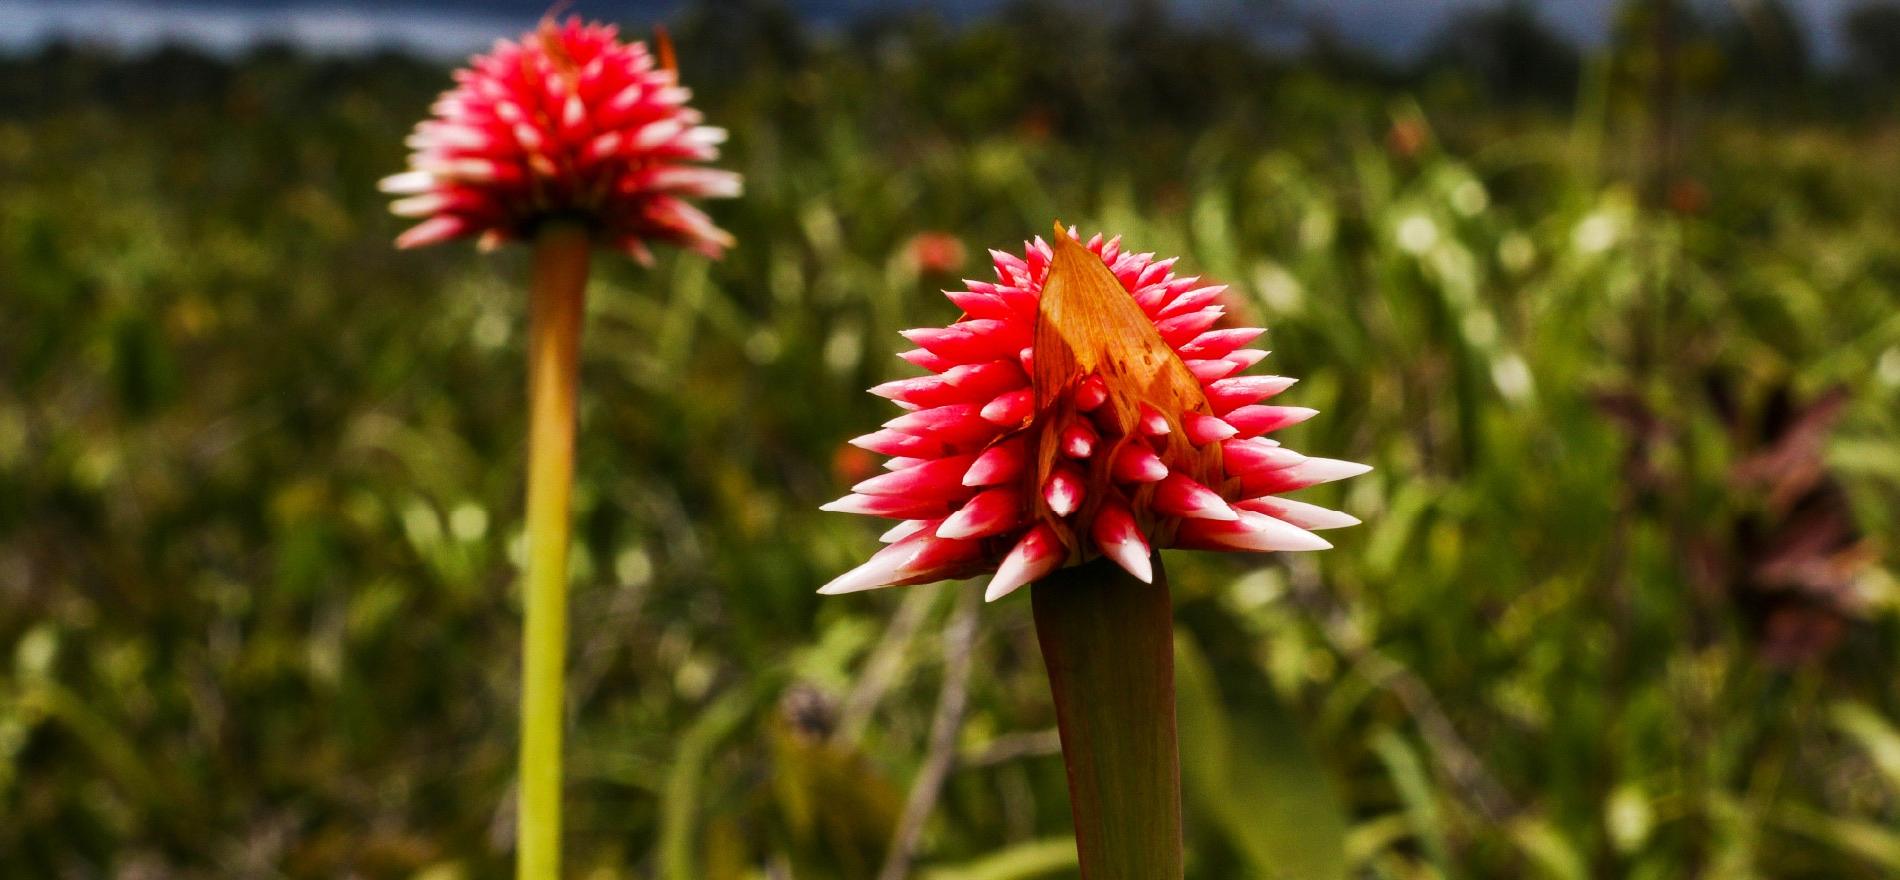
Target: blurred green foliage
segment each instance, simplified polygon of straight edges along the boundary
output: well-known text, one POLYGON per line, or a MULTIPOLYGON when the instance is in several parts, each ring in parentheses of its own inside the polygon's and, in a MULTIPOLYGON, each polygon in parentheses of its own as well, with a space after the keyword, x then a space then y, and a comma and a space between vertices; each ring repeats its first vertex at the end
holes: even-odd
MULTIPOLYGON (((1884 877, 1900 872, 1900 639, 1890 555, 1900 489, 1900 129, 1882 120, 1779 120, 1710 104, 1684 124, 1680 165, 1648 168, 1649 118, 1606 63, 1587 65, 1578 102, 1497 108, 1444 77, 1412 99, 1380 82, 1268 62, 1231 37, 1086 28, 1033 15, 953 33, 916 21, 814 43, 782 19, 713 17, 681 27, 684 66, 748 182, 747 198, 712 208, 742 244, 723 264, 670 255, 649 271, 603 256, 589 306, 577 518, 569 861, 580 878, 872 877, 926 746, 955 584, 821 601, 812 590, 874 547, 871 525, 815 510, 874 464, 842 442, 891 415, 864 387, 905 373, 895 330, 954 317, 936 290, 1060 216, 1237 285, 1238 307, 1270 325, 1274 370, 1304 378, 1288 399, 1326 412, 1288 435, 1296 449, 1377 464, 1375 474, 1308 494, 1365 518, 1326 554, 1269 560, 1175 556, 1192 877, 1884 877), (1819 567, 1808 592, 1755 579, 1764 546, 1819 567), (969 254, 954 274, 929 270, 911 240, 931 230, 955 235, 969 254), (1794 506, 1744 475, 1767 447, 1772 481, 1823 497, 1794 506), (1835 422, 1798 416, 1839 388, 1835 422)), ((269 48, 229 62, 172 50, 127 60, 60 47, 0 63, 0 602, 0 877, 498 877, 508 875, 522 435, 522 253, 396 252, 375 179, 401 167, 401 139, 447 71, 395 56, 323 61, 269 48)), ((1061 765, 1026 601, 984 607, 960 758, 926 834, 917 876, 947 880, 1053 877, 1073 872, 1061 765)))

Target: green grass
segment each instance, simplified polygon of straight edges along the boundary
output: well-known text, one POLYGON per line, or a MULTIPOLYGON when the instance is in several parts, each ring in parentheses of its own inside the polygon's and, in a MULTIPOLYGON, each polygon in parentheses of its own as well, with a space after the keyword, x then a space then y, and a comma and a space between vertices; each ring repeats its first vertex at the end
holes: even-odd
MULTIPOLYGON (((1607 99, 1578 112, 1488 108, 1453 91, 1420 99, 1310 72, 1256 69, 1220 43, 1185 62, 1123 57, 1092 42, 1047 63, 1008 30, 984 27, 956 38, 925 31, 883 51, 816 48, 718 56, 687 32, 685 63, 749 193, 712 211, 742 242, 723 264, 669 254, 651 271, 607 260, 590 298, 577 489, 568 864, 581 877, 867 877, 875 871, 931 726, 953 585, 822 600, 812 591, 875 546, 863 519, 817 512, 868 464, 842 444, 891 414, 862 388, 905 373, 895 330, 954 317, 905 254, 916 232, 952 231, 977 258, 1062 220, 1111 231, 1234 285, 1270 331, 1271 369, 1304 379, 1287 398, 1325 413, 1288 434, 1296 449, 1376 464, 1376 473, 1309 494, 1365 518, 1326 554, 1278 559, 1170 558, 1183 654, 1190 877, 1885 877, 1900 869, 1900 702, 1891 546, 1900 488, 1900 128, 1767 119, 1712 107, 1696 116, 1682 172, 1706 197, 1688 213, 1643 205, 1640 113, 1607 99), (1856 587, 1863 604, 1832 651, 1790 665, 1770 662, 1755 624, 1765 612, 1720 578, 1758 545, 1737 523, 1780 518, 1731 468, 1756 448, 1706 400, 1715 381, 1753 412, 1782 388, 1805 400, 1842 385, 1849 403, 1820 448, 1875 556, 1856 587), (873 656, 895 661, 859 736, 832 735, 873 656), (1394 150, 1394 122, 1429 132, 1417 154, 1394 150)), ((230 66, 176 56, 122 63, 68 52, 1 65, 0 199, 0 876, 505 877, 516 694, 525 254, 397 253, 374 179, 401 166, 400 140, 447 72, 394 59, 326 63, 266 52, 230 66)), ((1025 599, 984 608, 959 768, 923 841, 923 877, 1063 877, 1068 814, 1058 758, 989 751, 1054 726, 1025 599)))

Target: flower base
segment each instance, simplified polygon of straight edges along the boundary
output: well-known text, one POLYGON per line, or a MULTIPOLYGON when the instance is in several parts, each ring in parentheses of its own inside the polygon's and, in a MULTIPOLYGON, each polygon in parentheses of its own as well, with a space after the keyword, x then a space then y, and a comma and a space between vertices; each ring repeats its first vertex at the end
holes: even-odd
POLYGON ((1037 633, 1055 703, 1071 800, 1081 872, 1085 880, 1165 880, 1183 875, 1180 775, 1176 729, 1171 600, 1159 556, 1153 559, 1154 584, 1143 583, 1106 558, 1055 572, 1030 588, 1037 633))

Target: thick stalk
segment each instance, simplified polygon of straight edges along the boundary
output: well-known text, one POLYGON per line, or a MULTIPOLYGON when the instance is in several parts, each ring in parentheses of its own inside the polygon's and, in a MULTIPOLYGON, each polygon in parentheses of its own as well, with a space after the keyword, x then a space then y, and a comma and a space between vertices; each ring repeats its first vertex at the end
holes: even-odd
POLYGON ((1180 774, 1176 732, 1171 601, 1159 555, 1154 557, 1154 584, 1143 584, 1106 558, 1057 572, 1031 587, 1034 618, 1055 704, 1070 793, 1081 872, 1085 880, 1178 880, 1183 874, 1180 774))
POLYGON ((587 231, 576 225, 550 224, 537 237, 534 246, 529 353, 529 412, 527 510, 527 565, 523 597, 525 606, 517 828, 517 877, 521 880, 554 880, 560 876, 561 805, 567 615, 567 553, 570 541, 570 501, 573 476, 579 348, 590 247, 587 231))

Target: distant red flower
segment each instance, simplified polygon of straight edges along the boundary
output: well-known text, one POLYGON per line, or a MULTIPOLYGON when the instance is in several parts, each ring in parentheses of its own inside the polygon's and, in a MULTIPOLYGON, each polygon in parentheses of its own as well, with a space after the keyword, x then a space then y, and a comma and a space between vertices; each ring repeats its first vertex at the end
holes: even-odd
POLYGON ((1294 384, 1290 377, 1238 375, 1268 353, 1244 347, 1264 331, 1256 328, 1221 329, 1223 287, 1171 273, 1175 260, 1122 252, 1119 239, 1081 244, 1069 230, 1052 247, 1038 238, 1023 257, 992 250, 998 280, 946 293, 965 316, 949 326, 904 332, 919 348, 899 356, 932 374, 885 383, 871 390, 910 411, 852 443, 890 458, 885 474, 864 481, 825 509, 901 520, 884 538, 891 545, 820 590, 836 593, 994 573, 987 595, 996 599, 1066 564, 1106 556, 1143 581, 1152 578, 1151 549, 1156 546, 1245 551, 1310 550, 1331 546, 1309 531, 1356 524, 1354 517, 1277 494, 1366 472, 1365 465, 1297 454, 1264 435, 1314 416, 1310 408, 1261 404, 1294 384))
POLYGON ((834 453, 832 459, 832 476, 840 481, 854 483, 868 478, 879 472, 879 463, 873 454, 859 447, 842 443, 834 453))
POLYGON ((1709 188, 1697 179, 1684 177, 1671 182, 1666 193, 1666 202, 1670 210, 1678 214, 1689 215, 1702 213, 1708 206, 1711 198, 1709 188))
POLYGON ((411 170, 383 180, 384 191, 405 196, 391 206, 396 215, 423 219, 398 239, 399 246, 415 247, 474 235, 486 247, 529 237, 544 220, 565 219, 585 222, 599 241, 648 261, 650 242, 672 243, 718 258, 733 240, 687 199, 737 196, 741 186, 738 174, 697 164, 716 160, 725 130, 703 125, 670 65, 658 63, 642 42, 621 43, 613 26, 584 23, 576 16, 560 24, 550 19, 515 42, 504 40, 454 75, 458 86, 443 94, 409 139, 411 170))
POLYGON ((1395 119, 1388 129, 1386 136, 1386 144, 1388 151, 1399 157, 1408 159, 1417 156, 1429 143, 1430 133, 1423 121, 1416 117, 1406 116, 1395 119))
POLYGON ((949 274, 957 272, 962 266, 966 257, 965 247, 958 238, 946 232, 931 231, 918 234, 908 243, 908 257, 922 274, 949 274))

